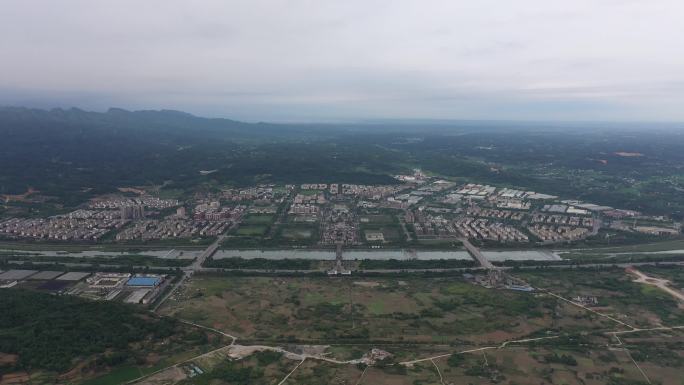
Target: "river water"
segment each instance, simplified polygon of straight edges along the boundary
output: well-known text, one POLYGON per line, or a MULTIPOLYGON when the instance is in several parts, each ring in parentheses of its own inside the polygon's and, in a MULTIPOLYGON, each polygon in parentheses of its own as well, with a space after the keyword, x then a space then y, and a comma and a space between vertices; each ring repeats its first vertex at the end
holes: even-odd
MULTIPOLYGON (((423 260, 437 260, 441 259, 464 260, 472 259, 468 252, 462 250, 448 251, 439 251, 427 250, 411 251, 394 249, 396 250, 348 250, 343 253, 344 260, 361 260, 365 259, 376 260, 387 260, 391 259, 402 260, 414 259, 423 260)), ((331 250, 218 250, 213 259, 220 259, 238 257, 249 259, 257 258, 274 259, 292 259, 335 260, 335 252, 331 250)), ((549 251, 539 251, 535 250, 517 251, 487 251, 483 252, 486 258, 493 261, 516 260, 561 260, 559 256, 549 251)))
POLYGON ((90 250, 74 252, 69 251, 47 250, 20 250, 0 249, 0 253, 13 253, 17 255, 36 255, 54 257, 69 257, 84 258, 100 256, 111 257, 134 255, 141 255, 159 258, 170 259, 193 259, 201 254, 202 250, 183 250, 171 249, 149 250, 143 250, 132 252, 90 250))
MULTIPOLYGON (((471 256, 464 250, 447 251, 443 250, 426 250, 412 251, 399 249, 387 250, 352 250, 344 250, 343 257, 348 260, 387 260, 391 259, 402 260, 414 259, 423 260, 471 260, 471 256)), ((90 250, 86 251, 72 252, 49 250, 21 250, 15 251, 7 249, 0 249, 0 253, 12 252, 18 255, 37 255, 55 257, 83 257, 106 256, 111 257, 131 255, 140 255, 168 259, 193 259, 200 254, 202 250, 178 250, 174 249, 144 250, 128 252, 90 250)), ((238 257, 249 259, 259 258, 272 259, 298 259, 321 260, 335 260, 335 250, 288 249, 278 250, 250 250, 218 250, 213 257, 219 259, 238 257)), ((492 261, 517 260, 561 260, 558 255, 549 251, 530 250, 524 251, 515 250, 511 251, 482 251, 486 258, 492 261)))

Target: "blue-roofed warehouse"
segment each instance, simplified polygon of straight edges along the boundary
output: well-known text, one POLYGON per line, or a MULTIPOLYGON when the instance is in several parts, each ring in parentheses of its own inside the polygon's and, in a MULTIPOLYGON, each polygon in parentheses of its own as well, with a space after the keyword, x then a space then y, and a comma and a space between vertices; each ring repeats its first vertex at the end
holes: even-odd
POLYGON ((163 279, 160 277, 134 277, 130 278, 126 284, 127 286, 142 287, 153 287, 159 285, 163 279))

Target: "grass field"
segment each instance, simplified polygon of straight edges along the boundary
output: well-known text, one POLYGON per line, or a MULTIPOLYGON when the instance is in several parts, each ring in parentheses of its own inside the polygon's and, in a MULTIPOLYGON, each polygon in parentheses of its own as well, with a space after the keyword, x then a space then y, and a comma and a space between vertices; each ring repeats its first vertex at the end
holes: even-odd
POLYGON ((241 225, 236 232, 237 235, 246 236, 262 236, 266 234, 268 227, 260 225, 241 225))
MULTIPOLYGON (((643 385, 647 383, 623 347, 627 347, 653 384, 681 385, 681 371, 684 366, 684 331, 660 330, 621 335, 621 346, 607 331, 627 329, 615 322, 548 295, 487 289, 464 282, 458 277, 430 278, 425 277, 395 278, 384 277, 366 278, 224 277, 200 275, 193 278, 178 296, 162 308, 163 313, 188 319, 238 335, 241 342, 295 347, 294 343, 325 344, 329 357, 341 360, 358 358, 374 346, 392 353, 387 362, 370 367, 306 360, 292 374, 287 383, 307 385, 338 384, 503 384, 643 385), (492 346, 484 350, 427 360, 408 367, 395 362, 473 349, 481 346, 492 346), (555 335, 553 339, 498 348, 504 340, 555 335)), ((684 323, 681 309, 656 289, 635 283, 621 269, 572 271, 526 271, 517 275, 538 286, 568 298, 580 295, 594 295, 600 299, 595 309, 632 325, 646 327, 684 323)), ((284 358, 266 365, 249 358, 233 362, 233 370, 239 367, 260 368, 262 376, 247 383, 279 383, 299 361, 284 358)), ((664 269, 660 275, 673 277, 679 273, 664 269)), ((213 381, 218 384, 240 383, 213 381)))
MULTIPOLYGON (((343 385, 368 384, 495 384, 516 385, 561 384, 584 385, 645 385, 647 376, 652 384, 680 385, 684 366, 684 330, 649 330, 622 334, 619 341, 609 332, 630 330, 614 320, 642 328, 684 325, 684 309, 668 295, 656 288, 637 283, 622 269, 610 269, 558 270, 548 269, 517 271, 513 274, 540 288, 569 299, 579 296, 596 296, 599 304, 591 309, 615 319, 609 319, 542 292, 530 293, 491 289, 473 285, 456 276, 444 277, 405 276, 401 277, 255 277, 195 275, 161 308, 161 313, 213 327, 237 336, 239 344, 277 346, 299 353, 304 349, 324 349, 326 357, 341 360, 357 359, 376 347, 392 354, 389 358, 368 368, 362 365, 333 363, 312 359, 302 362, 274 352, 249 353, 243 358, 230 359, 223 350, 229 340, 187 325, 167 341, 132 346, 125 362, 112 368, 89 363, 61 378, 74 385, 119 384, 170 367, 138 385, 194 385, 277 384, 292 372, 286 383, 302 385, 336 384, 343 385), (202 369, 204 374, 188 379, 186 366, 191 363, 202 369), (506 340, 551 337, 543 340, 502 345, 506 340), (407 367, 398 362, 433 357, 407 367), (185 362, 176 369, 173 364, 185 362)), ((683 274, 680 267, 648 267, 646 273, 680 282, 683 274)), ((57 373, 31 373, 31 384, 56 383, 57 373)))
POLYGON ((310 239, 315 231, 313 228, 306 226, 289 226, 283 228, 281 233, 282 237, 290 239, 310 239))
MULTIPOLYGON (((155 250, 168 248, 169 244, 157 244, 154 242, 143 244, 98 244, 100 245, 89 244, 77 245, 79 244, 59 243, 25 242, 11 242, 0 242, 0 250, 5 249, 11 250, 32 251, 56 251, 71 252, 94 251, 101 251, 134 252, 144 250, 155 250)), ((198 246, 184 245, 177 245, 173 248, 191 250, 199 248, 198 246)), ((182 242, 188 243, 187 240, 182 242)))
POLYGON ((684 289, 684 268, 677 266, 640 266, 639 270, 649 275, 669 280, 674 286, 680 289, 684 289))
MULTIPOLYGON (((147 341, 130 345, 124 357, 123 361, 111 366, 101 363, 102 355, 92 355, 74 362, 75 368, 65 373, 57 373, 45 371, 30 371, 31 383, 36 385, 59 384, 88 385, 119 385, 187 360, 227 344, 226 339, 214 333, 207 333, 200 329, 180 325, 176 333, 167 339, 151 343, 147 341)), ((0 373, 0 383, 4 384, 5 379, 0 373)))
POLYGON ((139 367, 135 366, 125 366, 116 369, 107 374, 103 376, 88 380, 82 383, 82 385, 116 385, 130 381, 140 377, 144 374, 139 367))
POLYGON ((574 253, 581 254, 598 254, 621 253, 658 252, 656 251, 679 250, 684 250, 684 239, 676 239, 674 240, 670 240, 658 242, 645 243, 612 247, 588 248, 567 250, 574 253))
POLYGON ((622 321, 636 327, 653 327, 663 325, 677 325, 684 324, 684 311, 671 296, 660 290, 653 287, 633 282, 631 276, 621 269, 583 270, 561 271, 549 269, 545 271, 521 272, 517 275, 528 280, 532 285, 550 290, 559 295, 569 298, 580 296, 593 296, 597 297, 603 312, 609 314, 622 321))
POLYGON ((409 279, 405 280, 385 279, 364 280, 315 278, 253 278, 196 276, 184 289, 183 300, 169 302, 164 312, 238 334, 244 338, 278 341, 294 340, 321 341, 347 340, 356 341, 378 340, 403 341, 447 343, 464 339, 476 341, 496 341, 537 331, 553 325, 549 307, 555 301, 515 292, 496 292, 466 283, 457 278, 409 279))
POLYGON ((400 242, 404 240, 404 234, 395 217, 387 214, 370 214, 361 216, 360 220, 361 224, 361 230, 366 231, 374 231, 381 232, 386 242, 391 243, 396 242, 400 242))
POLYGON ((265 214, 251 214, 242 219, 242 223, 246 224, 255 225, 269 225, 273 223, 275 217, 273 215, 265 214))
POLYGON ((379 224, 392 224, 397 222, 396 218, 391 215, 380 214, 376 215, 365 215, 360 217, 360 223, 379 224))
POLYGON ((391 243, 394 242, 401 242, 404 238, 403 233, 400 226, 391 224, 379 226, 380 225, 374 225, 362 224, 361 229, 365 232, 369 231, 374 232, 382 232, 385 242, 391 243))
POLYGON ((418 245, 423 247, 441 249, 439 248, 459 249, 463 249, 462 241, 454 240, 446 239, 448 240, 440 239, 421 239, 417 241, 418 245))
MULTIPOLYGON (((614 322, 545 295, 487 289, 464 282, 459 277, 439 278, 317 278, 289 278, 196 276, 184 289, 183 299, 170 302, 164 309, 165 313, 205 322, 224 330, 234 332, 245 338, 276 340, 289 339, 317 340, 354 339, 360 334, 369 339, 427 342, 438 336, 446 342, 465 339, 476 341, 498 341, 490 332, 506 337, 545 330, 598 330, 616 327, 614 322)), ((655 288, 637 283, 621 269, 560 271, 551 269, 540 271, 527 271, 515 273, 537 287, 551 291, 566 298, 581 296, 595 296, 602 312, 631 325, 643 327, 684 324, 684 312, 670 296, 655 288)), ((681 277, 680 271, 660 268, 654 273, 679 281, 681 277)))
POLYGON ((608 247, 584 248, 567 249, 558 252, 562 258, 586 262, 590 262, 594 261, 619 263, 655 261, 671 260, 684 260, 684 240, 678 239, 665 241, 608 247))

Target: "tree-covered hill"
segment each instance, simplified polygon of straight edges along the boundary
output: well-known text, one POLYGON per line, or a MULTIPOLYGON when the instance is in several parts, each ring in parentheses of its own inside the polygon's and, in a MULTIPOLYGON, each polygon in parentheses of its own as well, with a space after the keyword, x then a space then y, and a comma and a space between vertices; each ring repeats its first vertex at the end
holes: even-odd
POLYGON ((176 191, 190 191, 200 185, 212 187, 253 185, 259 183, 343 183, 380 184, 397 182, 389 175, 408 171, 416 167, 447 177, 526 189, 594 203, 658 214, 684 216, 684 152, 684 128, 680 124, 499 122, 375 122, 360 124, 285 124, 247 123, 224 119, 207 119, 176 111, 127 111, 115 108, 103 113, 71 109, 40 110, 21 108, 0 108, 0 194, 20 194, 32 188, 70 209, 95 195, 116 191, 117 187, 160 185, 176 191))
MULTIPOLYGON (((180 187, 191 186, 207 181, 223 184, 252 184, 258 181, 319 181, 321 177, 345 182, 379 181, 376 170, 369 170, 366 153, 378 150, 358 142, 338 149, 329 143, 325 146, 311 145, 340 132, 339 129, 327 130, 318 125, 281 125, 261 123, 250 124, 226 119, 207 119, 176 111, 127 111, 115 108, 103 113, 71 109, 40 110, 23 108, 0 108, 0 194, 21 194, 31 187, 45 195, 54 196, 68 205, 77 204, 96 194, 114 191, 117 187, 156 184, 172 181, 180 187), (201 177, 200 170, 220 170, 209 177, 201 177)), ((384 162, 383 171, 392 169, 384 162)))

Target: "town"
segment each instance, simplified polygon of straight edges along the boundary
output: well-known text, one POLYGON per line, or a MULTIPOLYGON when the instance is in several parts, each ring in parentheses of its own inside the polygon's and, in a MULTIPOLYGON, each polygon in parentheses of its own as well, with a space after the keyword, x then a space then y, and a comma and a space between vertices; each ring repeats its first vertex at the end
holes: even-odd
POLYGON ((413 174, 394 176, 399 183, 394 185, 367 185, 312 183, 297 185, 264 184, 240 189, 233 188, 212 192, 196 192, 187 200, 157 198, 138 188, 126 190, 138 192, 136 197, 112 194, 95 198, 82 207, 69 213, 43 218, 9 218, 0 222, 0 237, 12 240, 32 240, 43 242, 130 243, 176 240, 189 242, 210 239, 226 234, 225 244, 243 247, 251 240, 270 240, 270 246, 325 247, 341 244, 347 247, 414 247, 464 238, 483 246, 551 245, 576 242, 598 234, 602 229, 658 236, 672 236, 680 233, 679 224, 664 217, 645 216, 636 211, 565 199, 538 192, 452 181, 427 176, 418 169, 413 174))

